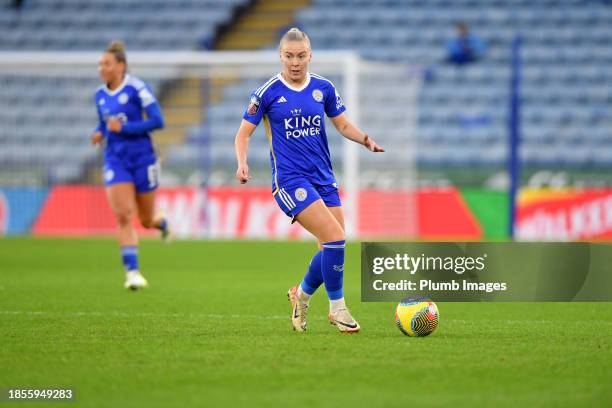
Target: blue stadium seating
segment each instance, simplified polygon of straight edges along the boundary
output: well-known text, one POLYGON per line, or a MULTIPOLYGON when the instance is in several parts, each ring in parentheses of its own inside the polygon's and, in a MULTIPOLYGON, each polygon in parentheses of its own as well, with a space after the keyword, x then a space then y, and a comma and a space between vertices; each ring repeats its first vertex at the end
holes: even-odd
POLYGON ((546 0, 535 2, 525 0, 383 0, 377 1, 355 0, 314 0, 312 6, 299 12, 298 22, 311 36, 315 49, 356 48, 367 58, 384 61, 400 61, 430 68, 420 96, 419 144, 427 146, 427 154, 419 152, 423 165, 502 166, 505 162, 510 82, 510 46, 514 37, 520 36, 523 42, 521 97, 523 142, 522 156, 528 166, 612 166, 611 150, 601 148, 612 139, 612 49, 612 7, 603 2, 580 0, 546 0), (443 63, 445 42, 454 34, 453 23, 464 20, 487 44, 488 50, 482 62, 460 68, 443 63))
MULTIPOLYGON (((135 50, 188 50, 197 48, 202 40, 212 36, 217 28, 231 19, 235 8, 249 0, 27 0, 21 10, 15 10, 0 2, 0 51, 47 50, 70 51, 74 50, 101 51, 111 40, 120 39, 126 42, 129 52, 135 50)), ((99 83, 94 70, 90 78, 58 78, 22 75, 0 74, 0 124, 0 168, 7 169, 11 166, 29 166, 43 169, 49 181, 78 181, 89 164, 99 160, 99 150, 90 146, 89 137, 98 119, 91 99, 99 83)), ((156 91, 160 85, 147 79, 156 91)))
MULTIPOLYGON (((419 96, 418 161, 423 166, 500 167, 506 162, 510 89, 510 44, 517 35, 523 39, 521 77, 522 137, 521 158, 531 166, 611 167, 612 160, 612 6, 595 0, 313 0, 312 5, 298 12, 297 23, 310 35, 314 49, 357 49, 363 57, 376 61, 395 61, 421 67, 426 74, 419 96), (488 45, 485 59, 473 65, 458 67, 444 63, 445 43, 454 33, 453 23, 459 20, 465 21, 488 45)), ((233 8, 247 0, 29 0, 21 12, 0 8, 0 50, 101 50, 111 38, 123 37, 131 50, 191 49, 230 18, 233 8)), ((69 139, 72 154, 79 154, 81 164, 96 159, 96 152, 87 145, 95 113, 91 104, 91 92, 97 85, 96 79, 76 83, 0 75, 0 102, 4 108, 0 113, 0 165, 23 158, 44 162, 66 153, 61 147, 69 139), (50 147, 41 153, 32 152, 31 145, 43 142, 50 147), (68 106, 68 113, 57 110, 56 105, 68 106)), ((233 145, 225 142, 234 134, 250 91, 259 85, 258 81, 245 81, 225 87, 221 102, 206 111, 207 122, 192 129, 188 138, 191 144, 173 149, 168 156, 169 163, 195 163, 201 160, 201 148, 212 145, 209 159, 214 163, 234 163, 233 145)), ((361 113, 369 131, 384 144, 395 132, 387 119, 398 116, 385 105, 361 113)), ((253 160, 268 161, 267 141, 260 127, 252 139, 253 160)), ((54 177, 74 177, 78 170, 65 166, 52 171, 54 177)), ((340 138, 331 131, 330 144, 339 144, 340 138)), ((371 95, 378 94, 375 86, 366 90, 371 95)))

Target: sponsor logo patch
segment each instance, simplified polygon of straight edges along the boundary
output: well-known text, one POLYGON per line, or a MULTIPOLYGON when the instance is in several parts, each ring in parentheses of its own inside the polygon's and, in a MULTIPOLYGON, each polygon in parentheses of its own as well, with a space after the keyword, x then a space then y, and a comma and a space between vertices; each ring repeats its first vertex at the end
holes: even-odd
POLYGON ((336 107, 337 111, 339 109, 343 106, 343 102, 341 97, 337 91, 335 92, 336 100, 336 107))
POLYGON ((260 105, 260 101, 257 97, 253 96, 252 96, 249 104, 247 109, 247 113, 252 116, 256 114, 258 112, 260 105))

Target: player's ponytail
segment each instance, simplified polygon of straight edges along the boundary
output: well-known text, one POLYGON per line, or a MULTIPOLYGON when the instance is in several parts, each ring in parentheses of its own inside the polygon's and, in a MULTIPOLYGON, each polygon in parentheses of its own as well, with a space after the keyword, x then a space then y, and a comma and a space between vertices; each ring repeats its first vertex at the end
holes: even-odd
POLYGON ((124 43, 120 41, 111 41, 105 50, 107 52, 113 54, 117 62, 126 64, 126 71, 127 69, 127 63, 124 43))
POLYGON ((279 45, 279 51, 281 47, 282 49, 282 44, 286 41, 295 41, 299 42, 303 41, 307 43, 309 50, 311 47, 310 40, 306 33, 300 30, 299 28, 293 27, 286 32, 281 39, 279 45))

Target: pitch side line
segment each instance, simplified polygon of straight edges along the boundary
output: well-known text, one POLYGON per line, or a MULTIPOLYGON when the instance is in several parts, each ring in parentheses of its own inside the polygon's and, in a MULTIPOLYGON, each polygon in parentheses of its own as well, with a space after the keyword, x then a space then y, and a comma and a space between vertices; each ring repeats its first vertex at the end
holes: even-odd
MULTIPOLYGON (((0 315, 14 315, 37 316, 58 316, 89 317, 93 316, 102 317, 127 317, 125 318, 142 317, 169 318, 200 318, 223 319, 231 318, 240 319, 280 320, 289 319, 288 315, 284 316, 276 315, 247 315, 229 314, 225 315, 221 314, 199 314, 161 313, 137 313, 115 312, 59 312, 37 311, 20 311, 0 310, 0 315)), ((323 320, 323 317, 317 318, 315 316, 314 320, 323 320)))

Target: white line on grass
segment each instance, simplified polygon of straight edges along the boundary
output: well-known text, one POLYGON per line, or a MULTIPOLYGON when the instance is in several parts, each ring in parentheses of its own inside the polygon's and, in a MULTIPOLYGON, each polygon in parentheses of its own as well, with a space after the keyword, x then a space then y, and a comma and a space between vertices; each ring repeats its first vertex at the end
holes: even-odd
MULTIPOLYGON (((229 318, 238 319, 277 320, 281 320, 290 319, 285 315, 251 315, 229 314, 182 313, 150 313, 144 312, 130 313, 114 311, 106 312, 98 312, 94 311, 86 312, 82 311, 70 312, 34 311, 5 310, 0 310, 0 315, 48 316, 93 317, 115 317, 128 318, 141 317, 164 318, 198 318, 225 319, 229 318)), ((506 320, 499 323, 512 324, 520 324, 532 323, 540 324, 559 324, 558 320, 506 320)), ((478 322, 462 319, 449 319, 444 322, 452 324, 474 324, 478 322)), ((317 316, 312 316, 308 319, 321 320, 325 320, 327 317, 317 316)), ((597 324, 612 325, 611 321, 597 321, 597 324)))
POLYGON ((61 316, 84 317, 89 317, 93 316, 102 317, 108 316, 113 317, 123 317, 127 318, 140 317, 171 318, 201 318, 224 319, 228 318, 245 319, 260 319, 269 320, 288 319, 288 316, 268 315, 247 315, 229 314, 225 315, 221 314, 197 314, 191 313, 187 314, 175 313, 139 313, 113 312, 60 312, 38 311, 18 311, 0 310, 0 314, 5 315, 45 316, 61 316))

